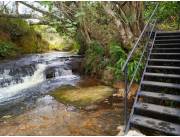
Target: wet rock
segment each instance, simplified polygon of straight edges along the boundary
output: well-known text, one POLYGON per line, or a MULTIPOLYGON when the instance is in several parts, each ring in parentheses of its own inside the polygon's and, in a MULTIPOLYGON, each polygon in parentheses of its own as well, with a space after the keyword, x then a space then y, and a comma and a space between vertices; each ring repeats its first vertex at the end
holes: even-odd
POLYGON ((127 134, 127 136, 146 136, 144 135, 139 131, 137 130, 130 130, 127 134))
POLYGON ((76 111, 76 107, 72 106, 69 106, 65 109, 68 111, 76 111))
MULTIPOLYGON (((126 135, 127 136, 146 136, 144 135, 139 131, 134 129, 131 130, 130 129, 126 135)), ((124 126, 119 126, 118 125, 117 130, 119 130, 119 134, 118 132, 117 136, 124 136, 125 135, 124 132, 124 126)))
MULTIPOLYGON (((61 89, 63 88, 57 89, 56 89, 51 95, 55 97, 55 99, 63 103, 73 105, 79 107, 85 107, 93 104, 96 103, 100 102, 104 100, 110 96, 111 96, 114 90, 110 87, 101 85, 98 86, 88 87, 77 88, 66 90, 61 89)), ((93 107, 91 106, 90 108, 94 108, 94 105, 93 107)))
POLYGON ((72 59, 68 62, 68 66, 72 69, 73 72, 81 72, 82 68, 81 65, 82 67, 82 62, 83 58, 81 57, 78 57, 74 58, 70 58, 72 59))
POLYGON ((103 83, 108 84, 106 85, 111 85, 113 81, 114 77, 113 75, 113 71, 109 69, 105 69, 107 70, 104 70, 102 74, 102 78, 101 78, 103 83))
POLYGON ((50 79, 55 77, 55 73, 53 69, 50 69, 46 70, 45 74, 46 72, 46 79, 50 79))
MULTIPOLYGON (((117 82, 112 86, 117 89, 117 93, 113 94, 113 96, 118 97, 124 97, 124 90, 125 86, 124 82, 123 82, 119 81, 121 82, 117 82)), ((137 92, 139 85, 135 83, 133 83, 129 92, 128 97, 129 100, 132 100, 135 96, 137 92)))
POLYGON ((11 115, 5 115, 7 116, 3 116, 2 119, 8 119, 12 117, 11 115))
POLYGON ((86 105, 85 110, 89 111, 92 110, 96 110, 98 107, 98 105, 89 105, 91 106, 87 106, 86 105))

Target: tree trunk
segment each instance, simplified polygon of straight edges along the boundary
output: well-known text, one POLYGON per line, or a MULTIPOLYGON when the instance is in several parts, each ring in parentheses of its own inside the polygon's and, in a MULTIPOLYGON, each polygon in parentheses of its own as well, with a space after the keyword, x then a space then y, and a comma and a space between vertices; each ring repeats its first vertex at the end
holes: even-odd
POLYGON ((138 2, 132 1, 134 2, 123 2, 123 5, 122 2, 114 2, 116 3, 110 2, 104 2, 103 5, 104 9, 108 15, 112 17, 116 25, 120 35, 119 36, 121 41, 125 48, 130 49, 128 48, 132 48, 135 38, 138 37, 142 29, 142 18, 143 6, 142 2, 138 2), (132 18, 129 18, 130 17, 132 18))
POLYGON ((132 37, 133 39, 133 34, 130 29, 128 25, 123 23, 122 20, 121 20, 117 17, 115 12, 113 11, 110 3, 106 3, 102 5, 104 6, 104 8, 108 15, 112 17, 116 25, 118 30, 119 30, 119 34, 120 34, 119 36, 122 43, 127 46, 127 45, 131 45, 132 37))
POLYGON ((18 1, 15 1, 16 10, 16 14, 19 15, 19 5, 18 1))

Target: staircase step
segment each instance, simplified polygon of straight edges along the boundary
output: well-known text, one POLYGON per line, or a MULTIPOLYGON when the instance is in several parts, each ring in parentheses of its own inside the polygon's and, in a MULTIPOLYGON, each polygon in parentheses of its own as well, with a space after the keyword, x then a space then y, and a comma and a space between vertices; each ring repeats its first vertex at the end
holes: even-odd
POLYGON ((144 85, 156 86, 160 87, 164 87, 171 88, 180 89, 180 84, 172 83, 161 82, 153 81, 148 81, 144 80, 144 82, 143 80, 141 84, 144 85))
POLYGON ((179 37, 180 39, 180 33, 179 35, 174 35, 164 36, 160 35, 155 37, 158 38, 167 38, 165 39, 171 38, 175 38, 179 37))
POLYGON ((180 48, 153 48, 152 51, 152 53, 180 53, 180 48))
POLYGON ((172 48, 180 48, 180 43, 167 43, 169 44, 163 43, 164 44, 160 43, 162 44, 154 44, 154 48, 167 48, 171 49, 172 48))
POLYGON ((146 117, 139 115, 135 115, 135 113, 132 117, 130 122, 135 125, 141 126, 155 130, 169 134, 178 135, 180 135, 180 125, 164 121, 160 120, 147 117, 146 117))
MULTIPOLYGON (((172 46, 173 45, 180 46, 180 43, 163 43, 159 44, 161 43, 158 43, 154 44, 156 48, 158 46, 172 46)), ((172 47, 170 47, 170 48, 171 48, 172 47)))
POLYGON ((159 62, 180 62, 180 60, 174 59, 148 59, 148 61, 159 62))
POLYGON ((153 48, 153 50, 180 50, 180 48, 153 48))
POLYGON ((180 32, 178 31, 176 32, 157 32, 156 36, 173 36, 180 35, 180 32))
POLYGON ((141 110, 145 111, 149 111, 155 113, 166 115, 177 117, 180 117, 180 109, 174 108, 163 106, 153 104, 147 103, 141 103, 139 102, 135 104, 135 108, 141 110))
POLYGON ((180 41, 180 39, 164 39, 162 40, 155 40, 155 42, 159 42, 172 41, 180 41))
POLYGON ((149 55, 180 55, 180 53, 152 53, 149 55))
POLYGON ((153 43, 158 44, 167 44, 180 43, 180 39, 169 39, 165 40, 155 40, 155 42, 153 43))
POLYGON ((172 78, 180 78, 180 75, 172 74, 156 73, 152 73, 146 72, 144 74, 147 76, 159 77, 172 78))
POLYGON ((170 66, 158 66, 148 65, 147 68, 160 69, 167 69, 180 70, 180 67, 170 66))
POLYGON ((154 98, 158 99, 167 100, 173 101, 180 102, 180 96, 176 95, 167 94, 163 93, 158 93, 146 91, 140 91, 139 94, 139 96, 147 97, 154 98))

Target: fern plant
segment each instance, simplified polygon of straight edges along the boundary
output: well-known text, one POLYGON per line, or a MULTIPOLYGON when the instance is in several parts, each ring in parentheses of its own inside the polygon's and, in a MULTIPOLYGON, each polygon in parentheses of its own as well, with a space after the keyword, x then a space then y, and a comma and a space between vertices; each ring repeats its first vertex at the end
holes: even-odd
POLYGON ((101 44, 96 41, 93 41, 89 46, 88 51, 87 49, 85 56, 86 56, 85 60, 86 58, 85 63, 85 73, 95 74, 99 72, 104 66, 105 65, 104 60, 104 49, 101 45, 101 44))
MULTIPOLYGON (((114 71, 114 76, 116 80, 121 80, 123 79, 123 75, 122 68, 127 58, 127 54, 126 53, 122 48, 120 44, 114 42, 110 44, 110 64, 109 62, 111 69, 115 70, 114 71)), ((137 53, 130 61, 128 64, 128 80, 131 80, 133 76, 135 71, 138 64, 139 58, 139 53, 137 53)), ((144 63, 141 63, 139 66, 139 67, 135 76, 134 80, 137 82, 140 80, 141 74, 140 76, 143 66, 144 63)))
POLYGON ((9 42, 2 41, 1 43, 0 41, 0 57, 13 56, 15 54, 15 50, 16 50, 13 43, 9 42))

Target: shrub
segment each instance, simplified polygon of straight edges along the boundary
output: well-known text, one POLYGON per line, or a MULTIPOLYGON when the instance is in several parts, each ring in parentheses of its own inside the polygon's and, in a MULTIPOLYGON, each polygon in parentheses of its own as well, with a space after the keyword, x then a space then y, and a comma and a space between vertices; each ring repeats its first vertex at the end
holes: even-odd
POLYGON ((16 50, 13 43, 9 42, 2 41, 1 43, 0 41, 0 57, 14 56, 16 52, 15 53, 16 50))
POLYGON ((104 60, 104 49, 101 44, 96 41, 93 41, 89 46, 85 54, 85 72, 88 73, 92 74, 96 74, 100 72, 101 72, 101 71, 105 65, 104 60))
MULTIPOLYGON (((116 80, 122 80, 124 79, 123 76, 122 68, 127 58, 127 54, 126 53, 123 49, 121 45, 115 42, 113 42, 109 44, 110 50, 110 57, 109 68, 113 70, 114 74, 115 81, 116 80)), ((129 80, 132 79, 133 75, 134 75, 134 71, 135 71, 138 64, 139 58, 139 53, 136 53, 136 54, 130 61, 128 65, 128 78, 129 80)), ((137 82, 140 80, 140 76, 143 65, 143 63, 141 63, 138 70, 137 71, 136 75, 134 80, 137 82)))
MULTIPOLYGON (((123 71, 122 73, 122 68, 127 58, 127 54, 120 44, 115 42, 111 42, 108 46, 109 50, 107 51, 109 52, 107 56, 107 52, 106 54, 105 49, 99 42, 95 41, 93 41, 89 46, 85 54, 85 64, 84 62, 85 73, 92 74, 96 74, 96 76, 102 75, 102 70, 111 70, 109 71, 113 72, 114 80, 123 80, 124 78, 123 71), (107 57, 108 55, 108 59, 107 57)), ((140 56, 141 55, 137 52, 132 58, 129 63, 128 66, 128 80, 131 80, 137 67, 140 56)), ((139 67, 135 76, 134 81, 138 82, 139 81, 141 77, 141 73, 144 63, 141 63, 139 67)))

